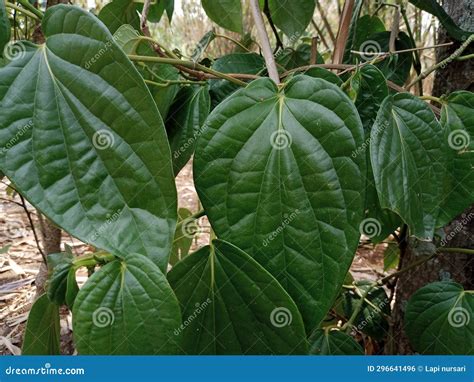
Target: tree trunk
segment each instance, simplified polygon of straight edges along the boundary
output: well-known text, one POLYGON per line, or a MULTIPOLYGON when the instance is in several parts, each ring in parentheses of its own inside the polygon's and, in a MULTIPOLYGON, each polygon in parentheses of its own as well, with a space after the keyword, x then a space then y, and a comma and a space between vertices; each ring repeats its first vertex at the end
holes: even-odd
MULTIPOLYGON (((391 347, 386 353, 403 354, 412 354, 413 352, 405 333, 403 319, 407 301, 416 290, 431 282, 452 280, 461 284, 468 289, 474 289, 474 257, 465 254, 443 253, 432 260, 413 270, 402 275, 397 282, 395 303, 393 317, 391 347)), ((436 72, 432 94, 436 96, 449 93, 455 90, 465 90, 474 91, 474 63, 472 59, 465 61, 453 61, 443 69, 436 72)), ((447 239, 445 243, 445 247, 453 247, 474 248, 474 204, 444 228, 447 239)), ((444 9, 462 29, 474 31, 474 3, 470 0, 445 0, 444 9)), ((421 257, 431 252, 434 248, 433 243, 422 243, 410 239, 408 243, 401 251, 401 263, 404 268, 421 257)), ((459 41, 454 44, 437 50, 437 62, 441 61, 453 53, 460 46, 459 41)), ((452 41, 443 28, 439 28, 438 43, 448 42, 452 41)), ((471 54, 474 49, 471 45, 463 54, 471 54)))

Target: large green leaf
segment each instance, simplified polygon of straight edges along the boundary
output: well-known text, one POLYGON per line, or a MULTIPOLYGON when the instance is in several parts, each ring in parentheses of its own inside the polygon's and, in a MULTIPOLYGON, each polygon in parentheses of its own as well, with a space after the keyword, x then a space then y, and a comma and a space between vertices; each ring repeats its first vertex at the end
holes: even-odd
POLYGON ((126 24, 130 24, 134 29, 139 30, 140 28, 140 19, 136 7, 136 3, 131 0, 114 0, 109 3, 100 11, 98 16, 101 21, 106 25, 111 33, 115 33, 121 25, 126 24))
POLYGON ((36 300, 31 309, 28 318, 22 348, 22 355, 54 355, 60 353, 60 328, 59 311, 58 306, 50 301, 46 295, 42 295, 36 300))
POLYGON ((427 285, 416 291, 410 299, 406 308, 405 319, 405 329, 411 344, 416 351, 423 354, 445 354, 474 355, 474 291, 465 291, 461 285, 453 282, 436 282, 427 285))
POLYGON ((295 300, 302 314, 307 330, 313 329, 325 316, 335 298, 354 255, 359 237, 358 227, 363 213, 363 189, 362 174, 365 169, 365 156, 351 157, 351 152, 363 143, 363 129, 354 105, 338 87, 324 80, 298 74, 279 90, 271 80, 264 78, 257 80, 228 98, 210 114, 197 145, 194 161, 194 171, 197 190, 212 226, 219 237, 231 242, 251 255, 276 277, 295 300))
POLYGON ((304 72, 304 76, 305 75, 316 78, 321 78, 325 80, 338 86, 342 86, 343 82, 340 77, 336 74, 326 69, 318 67, 313 67, 304 72))
POLYGON ((444 138, 446 145, 447 168, 441 201, 440 213, 437 223, 437 227, 441 227, 447 224, 455 217, 474 203, 474 93, 465 91, 459 91, 451 94, 446 98, 441 111, 441 125, 444 130, 444 138))
POLYGON ((103 24, 92 15, 76 7, 61 5, 47 10, 41 25, 46 38, 45 45, 37 46, 24 42, 24 53, 0 70, 0 146, 8 150, 0 150, 0 168, 28 200, 59 226, 82 240, 120 256, 135 252, 150 256, 162 269, 166 268, 176 221, 176 193, 169 149, 163 124, 155 104, 138 72, 116 44, 103 24))
POLYGON ((441 128, 433 113, 426 103, 408 93, 400 93, 394 96, 390 96, 385 99, 381 106, 371 133, 370 150, 374 178, 381 207, 389 209, 398 214, 410 228, 411 234, 421 238, 429 238, 433 237, 439 206, 442 189, 442 182, 445 172, 445 159, 443 154, 442 135, 441 128))
POLYGON ((310 22, 313 16, 315 5, 315 0, 300 0, 296 1, 288 0, 268 0, 268 5, 272 19, 275 25, 283 31, 291 40, 295 41, 304 31, 310 22))
POLYGON ((247 254, 235 246, 220 240, 214 240, 211 246, 207 246, 192 254, 176 265, 169 274, 169 280, 181 304, 183 315, 183 324, 178 331, 183 333, 182 347, 189 354, 305 354, 307 350, 305 333, 302 319, 295 304, 278 282, 263 268, 247 254))
POLYGON ((195 143, 200 134, 201 128, 210 111, 210 101, 209 90, 207 86, 195 86, 193 87, 186 87, 181 89, 173 104, 169 115, 166 121, 166 127, 171 148, 174 172, 176 176, 190 159, 194 151, 195 143))
POLYGON ((310 340, 311 344, 310 350, 310 354, 319 355, 364 355, 364 351, 360 345, 349 335, 338 330, 326 330, 320 329, 313 333, 310 340))
POLYGON ((362 45, 363 48, 365 42, 369 40, 371 35, 376 33, 385 31, 385 27, 382 20, 376 16, 364 15, 357 20, 357 24, 352 48, 353 49, 358 51, 362 45))
POLYGON ((73 320, 75 343, 80 354, 175 354, 179 352, 180 335, 175 335, 174 331, 181 325, 181 317, 178 302, 164 275, 156 265, 143 255, 135 254, 127 257, 125 261, 112 261, 93 274, 79 292, 74 303, 73 320))
POLYGON ((450 17, 439 3, 435 0, 409 0, 410 3, 419 8, 437 17, 438 19, 451 37, 457 40, 462 41, 466 40, 473 32, 471 31, 466 31, 459 28, 456 24, 450 17))
POLYGON ((11 28, 10 23, 8 18, 8 14, 6 9, 4 1, 1 1, 0 4, 0 57, 2 57, 4 53, 5 46, 9 43, 11 35, 11 28))
MULTIPOLYGON (((235 53, 223 56, 222 56, 213 63, 212 68, 217 71, 226 73, 256 74, 264 70, 265 66, 264 59, 259 55, 255 53, 235 53)), ((233 84, 226 80, 219 80, 210 80, 210 91, 214 106, 221 102, 227 97, 238 89, 240 89, 238 85, 233 84)))
POLYGON ((242 33, 242 11, 241 0, 201 0, 202 6, 204 10, 210 19, 219 25, 224 28, 238 33, 242 33))

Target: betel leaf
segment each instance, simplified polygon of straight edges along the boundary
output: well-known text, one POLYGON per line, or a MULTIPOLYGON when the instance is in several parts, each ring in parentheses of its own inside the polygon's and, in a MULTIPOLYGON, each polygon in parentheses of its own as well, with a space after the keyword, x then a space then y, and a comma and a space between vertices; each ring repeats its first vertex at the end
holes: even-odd
POLYGON ((390 315, 391 311, 389 299, 385 291, 382 287, 372 287, 373 282, 366 280, 360 280, 352 284, 356 288, 344 292, 344 309, 346 317, 351 317, 355 309, 360 305, 361 296, 367 293, 360 312, 356 317, 353 324, 356 329, 364 333, 377 340, 382 340, 387 334, 389 325, 387 319, 390 315), (370 292, 366 292, 370 287, 370 292))
POLYGON ((2 57, 4 53, 5 46, 9 43, 11 35, 11 26, 9 20, 8 15, 4 1, 1 1, 0 4, 0 57, 2 57))
POLYGON ((269 273, 246 253, 229 243, 215 239, 210 246, 206 246, 187 257, 169 272, 169 280, 180 302, 183 313, 183 325, 176 331, 183 334, 182 346, 187 354, 305 354, 307 350, 305 333, 302 319, 295 304, 282 287, 269 273))
POLYGON ((464 41, 474 32, 470 31, 466 31, 458 27, 456 24, 446 12, 440 4, 435 0, 409 0, 413 5, 437 17, 438 19, 451 37, 459 41, 464 41))
POLYGON ((327 330, 319 329, 313 333, 310 339, 310 354, 317 355, 364 355, 364 350, 351 336, 338 330, 327 330))
POLYGON ((50 301, 46 295, 41 295, 34 303, 29 313, 23 341, 22 350, 22 355, 55 355, 60 353, 60 327, 59 310, 58 306, 50 301))
POLYGON ((242 33, 242 11, 241 0, 201 0, 202 7, 210 19, 220 26, 233 32, 242 33))
POLYGON ((414 350, 423 354, 445 354, 474 355, 474 291, 465 291, 461 285, 453 282, 434 282, 421 288, 414 293, 407 304, 404 320, 406 333, 414 350))
POLYGON ((303 74, 311 77, 324 79, 325 80, 338 86, 342 85, 343 82, 340 77, 336 74, 326 69, 318 67, 313 67, 304 72, 303 74))
MULTIPOLYGON (((158 23, 161 19, 166 10, 166 12, 168 19, 171 23, 172 16, 174 9, 174 0, 157 0, 151 2, 148 13, 147 17, 147 21, 155 23, 158 23)), ((143 9, 143 5, 138 2, 136 6, 139 12, 141 13, 143 9)))
MULTIPOLYGON (((403 86, 410 74, 410 72, 413 62, 413 55, 411 51, 391 55, 380 62, 375 64, 382 72, 387 79, 392 81, 398 85, 403 86)), ((369 36, 368 40, 357 49, 362 52, 362 59, 367 61, 375 58, 376 56, 369 53, 381 53, 389 51, 390 31, 380 32, 369 36)), ((414 48, 408 35, 401 31, 395 41, 395 48, 397 51, 410 49, 414 48)))
POLYGON ((443 153, 442 136, 441 128, 433 113, 426 103, 409 93, 400 93, 393 96, 387 97, 382 104, 371 132, 370 148, 371 162, 376 187, 381 207, 389 209, 399 215, 408 226, 412 235, 424 239, 433 237, 437 217, 442 189, 442 182, 445 172, 445 161, 443 153))
MULTIPOLYGON (((290 48, 286 48, 278 53, 276 62, 280 65, 280 69, 285 68, 283 69, 289 70, 310 64, 311 54, 311 46, 308 44, 300 44, 296 49, 290 48)), ((321 55, 317 52, 316 59, 316 64, 323 64, 324 61, 321 55)))
POLYGON ((42 26, 47 41, 42 47, 23 42, 24 52, 0 71, 0 148, 0 168, 28 200, 59 226, 81 240, 120 256, 135 252, 150 256, 162 269, 166 268, 176 221, 176 193, 169 149, 163 124, 157 109, 141 77, 100 21, 85 11, 73 6, 59 5, 46 10, 42 26))
MULTIPOLYGON (((217 71, 224 73, 256 74, 263 71, 265 67, 264 59, 259 55, 255 53, 235 53, 223 56, 222 56, 213 63, 212 68, 217 71)), ((210 91, 213 103, 214 106, 223 101, 227 97, 241 87, 237 85, 233 84, 226 80, 221 79, 209 80, 210 87, 210 91)))
POLYGON ((176 176, 190 159, 194 151, 195 143, 200 134, 201 128, 210 111, 210 101, 209 90, 207 86, 194 86, 190 87, 185 87, 181 89, 171 107, 169 115, 165 123, 171 148, 174 172, 176 176))
POLYGON ((474 93, 466 91, 458 91, 449 95, 444 101, 441 113, 441 125, 443 129, 447 161, 447 169, 443 185, 443 193, 441 199, 440 214, 437 221, 437 227, 441 227, 447 224, 455 217, 469 207, 474 201, 474 93))
POLYGON ((72 267, 73 255, 66 253, 48 254, 48 285, 47 292, 49 300, 61 306, 65 301, 69 272, 72 267), (58 260, 53 260, 55 256, 58 260))
POLYGON ((114 0, 109 3, 100 11, 98 16, 101 21, 105 24, 111 33, 115 33, 121 25, 126 24, 130 24, 134 29, 139 30, 140 28, 140 20, 138 12, 137 14, 136 3, 131 0, 114 0))
POLYGON ((271 17, 275 25, 285 33, 291 40, 295 41, 304 31, 311 21, 315 7, 315 0, 301 0, 297 1, 279 0, 268 0, 268 6, 271 17))
POLYGON ((354 105, 338 87, 324 80, 298 74, 279 90, 269 78, 258 79, 231 96, 210 113, 197 144, 194 162, 194 173, 197 190, 212 226, 218 237, 233 243, 253 257, 276 277, 297 303, 308 331, 313 329, 325 316, 335 298, 354 255, 359 237, 358 227, 362 217, 364 192, 361 173, 365 170, 365 156, 351 158, 351 152, 363 142, 363 129, 354 105))
POLYGON ((359 50, 361 46, 363 47, 365 42, 368 41, 370 36, 376 33, 385 31, 385 27, 382 20, 376 16, 364 15, 357 20, 357 24, 352 48, 355 50, 359 50))
POLYGON ((400 259, 400 250, 399 246, 395 243, 389 243, 386 248, 384 252, 384 272, 387 272, 393 269, 397 269, 400 259))
POLYGON ((107 264, 93 274, 79 292, 74 303, 73 314, 73 322, 75 343, 80 354, 126 354, 130 355, 151 354, 175 354, 179 352, 179 344, 180 336, 174 334, 174 330, 181 325, 181 317, 178 302, 164 275, 157 266, 146 257, 138 254, 130 254, 125 261, 114 261, 107 264))

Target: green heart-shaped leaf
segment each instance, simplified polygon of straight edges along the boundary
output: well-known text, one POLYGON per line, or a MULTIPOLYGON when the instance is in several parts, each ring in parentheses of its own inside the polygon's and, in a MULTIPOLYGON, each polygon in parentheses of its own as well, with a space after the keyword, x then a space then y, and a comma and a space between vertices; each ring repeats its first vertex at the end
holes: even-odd
POLYGON ((304 31, 310 22, 314 12, 315 6, 315 0, 300 0, 296 1, 280 0, 268 0, 268 6, 271 17, 276 26, 282 30, 291 40, 295 41, 304 31))
POLYGON ((351 153, 363 143, 363 128, 354 105, 338 87, 324 80, 298 74, 279 90, 271 80, 265 78, 257 80, 228 98, 209 115, 197 145, 194 162, 195 183, 201 200, 217 236, 234 244, 252 256, 276 278, 295 300, 302 314, 307 330, 311 330, 323 319, 337 295, 357 247, 360 234, 358 229, 363 213, 363 173, 365 166, 365 156, 352 157, 351 153))
POLYGON ((169 274, 169 280, 181 304, 183 315, 183 324, 176 333, 183 333, 183 348, 189 354, 306 354, 306 338, 302 319, 293 301, 275 279, 247 254, 231 244, 215 239, 211 246, 207 246, 192 254, 176 265, 169 274))
POLYGON ((360 345, 349 335, 338 330, 326 330, 320 329, 313 334, 310 340, 311 341, 310 354, 319 355, 364 355, 364 351, 360 345))
POLYGON ((437 227, 441 227, 447 224, 455 217, 469 207, 474 201, 474 93, 466 91, 458 91, 449 95, 446 99, 441 111, 441 125, 444 130, 444 139, 446 146, 447 168, 441 200, 440 214, 437 223, 437 227))
POLYGON ((73 314, 74 338, 79 353, 84 354, 175 354, 179 352, 179 345, 180 336, 173 333, 181 326, 181 317, 178 302, 164 275, 156 265, 143 255, 128 255, 125 261, 114 261, 105 265, 91 276, 79 292, 74 303, 73 314))
POLYGON ((422 287, 414 293, 407 304, 405 316, 405 329, 411 344, 416 351, 423 354, 445 354, 474 355, 474 291, 465 291, 461 285, 453 282, 435 282, 422 287))
POLYGON ((49 9, 45 14, 42 25, 46 40, 45 45, 37 46, 25 42, 18 45, 25 49, 7 66, 0 70, 0 148, 0 167, 27 199, 60 227, 82 240, 120 256, 135 252, 150 256, 163 270, 166 268, 176 221, 176 193, 169 149, 163 124, 155 104, 138 72, 117 45, 103 24, 91 14, 76 7, 60 5, 49 9))
POLYGON ((50 301, 46 295, 41 295, 34 303, 29 313, 22 348, 22 355, 55 355, 60 353, 60 325, 59 310, 58 306, 50 301))
POLYGON ((224 28, 238 33, 242 33, 242 8, 240 0, 201 0, 202 6, 204 10, 210 19, 220 26, 224 28))
POLYGON ((442 135, 441 128, 433 113, 426 103, 409 93, 400 93, 394 96, 387 97, 382 104, 371 132, 370 151, 374 178, 381 207, 389 209, 399 215, 409 227, 411 234, 421 238, 433 238, 436 220, 438 215, 442 184, 445 172, 445 159, 443 154, 442 135))

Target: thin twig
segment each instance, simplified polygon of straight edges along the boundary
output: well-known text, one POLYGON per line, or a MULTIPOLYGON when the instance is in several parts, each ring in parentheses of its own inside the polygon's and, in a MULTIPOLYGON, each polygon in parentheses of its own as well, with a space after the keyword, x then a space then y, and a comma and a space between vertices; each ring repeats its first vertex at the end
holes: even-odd
POLYGON ((321 30, 318 26, 314 20, 315 19, 311 19, 311 22, 313 26, 318 34, 319 38, 320 37, 323 44, 326 48, 327 49, 329 50, 330 48, 321 30))
POLYGON ((317 49, 318 37, 312 37, 311 44, 311 49, 310 64, 316 64, 317 60, 317 49))
POLYGON ((26 203, 22 195, 20 193, 19 195, 21 202, 21 204, 26 214, 30 224, 35 240, 38 249, 42 257, 45 264, 47 263, 47 260, 45 255, 40 245, 38 236, 32 220, 31 215, 26 205, 26 203))
POLYGON ((323 10, 320 4, 319 0, 316 0, 316 7, 317 7, 325 27, 328 32, 330 38, 333 44, 335 44, 336 38, 328 21, 324 11, 323 10))
POLYGON ((276 44, 275 53, 279 48, 283 49, 283 44, 281 40, 277 30, 272 19, 272 18, 268 2, 268 0, 264 0, 264 14, 265 14, 267 18, 274 35, 276 40, 276 44))
POLYGON ((344 6, 340 22, 335 45, 332 62, 335 64, 341 64, 343 61, 344 54, 349 34, 350 24, 352 16, 354 5, 354 0, 346 0, 344 6))
POLYGON ((400 11, 399 7, 396 7, 391 28, 389 42, 389 51, 392 53, 396 50, 395 43, 399 33, 400 15, 400 11))
POLYGON ((140 25, 141 25, 141 29, 145 36, 148 35, 148 31, 147 20, 151 2, 151 0, 144 0, 143 9, 142 9, 140 25))
POLYGON ((280 82, 279 76, 274 56, 273 55, 268 35, 266 31, 262 15, 259 6, 258 0, 250 0, 250 5, 254 20, 257 30, 262 48, 262 53, 264 57, 266 64, 269 76, 276 84, 279 84, 280 82))
POLYGON ((468 38, 455 52, 445 59, 441 61, 435 65, 429 68, 414 79, 406 88, 408 90, 414 85, 418 82, 426 78, 430 74, 437 69, 446 67, 450 63, 454 60, 458 58, 462 53, 474 40, 474 33, 468 37, 468 38))

